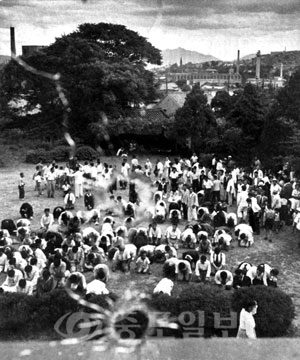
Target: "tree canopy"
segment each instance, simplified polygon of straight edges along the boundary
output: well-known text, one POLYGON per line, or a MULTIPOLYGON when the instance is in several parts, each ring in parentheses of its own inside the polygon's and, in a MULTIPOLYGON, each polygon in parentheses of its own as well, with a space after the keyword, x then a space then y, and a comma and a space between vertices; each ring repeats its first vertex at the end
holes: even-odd
MULTIPOLYGON (((71 133, 87 138, 91 135, 87 132, 88 124, 101 121, 101 114, 105 113, 109 117, 118 117, 128 113, 132 108, 151 101, 156 97, 156 90, 153 73, 146 69, 146 63, 161 64, 161 58, 160 51, 154 47, 143 37, 121 25, 100 23, 98 24, 81 24, 75 32, 56 39, 54 43, 23 59, 30 66, 39 71, 54 74, 60 73, 60 85, 69 105, 69 126, 71 133)), ((1 81, 1 93, 7 101, 20 98, 27 100, 27 109, 36 107, 39 103, 41 110, 40 117, 45 124, 49 123, 51 119, 56 119, 57 125, 61 122, 63 113, 66 109, 62 103, 58 93, 55 81, 28 71, 17 62, 12 61, 5 67, 1 81)))
POLYGON ((203 151, 207 150, 208 140, 216 136, 216 122, 212 111, 203 92, 198 84, 193 86, 192 91, 187 96, 184 104, 182 108, 178 109, 175 115, 175 134, 179 142, 183 145, 188 144, 192 151, 198 150, 203 151))

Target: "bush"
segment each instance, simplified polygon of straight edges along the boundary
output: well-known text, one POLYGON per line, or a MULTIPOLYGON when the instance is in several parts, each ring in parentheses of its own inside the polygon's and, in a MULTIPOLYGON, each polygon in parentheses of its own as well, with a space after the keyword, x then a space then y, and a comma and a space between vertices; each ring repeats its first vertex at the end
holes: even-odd
MULTIPOLYGON (((258 303, 258 311, 255 316, 257 337, 278 337, 287 335, 294 317, 294 308, 291 298, 281 290, 262 286, 258 286, 231 291, 227 291, 221 288, 204 284, 192 284, 184 287, 181 293, 176 298, 164 294, 154 295, 147 301, 147 305, 151 312, 159 312, 168 315, 170 322, 178 323, 178 329, 172 329, 162 325, 153 331, 154 337, 156 330, 160 329, 165 336, 181 337, 190 336, 221 336, 224 329, 230 336, 236 336, 238 324, 232 312, 239 313, 249 299, 255 299, 258 303), (221 316, 221 323, 218 321, 221 316)), ((22 339, 32 339, 42 333, 47 334, 47 339, 58 339, 59 335, 76 336, 78 329, 78 322, 83 319, 80 315, 80 311, 87 313, 96 311, 80 305, 63 290, 56 290, 39 298, 16 293, 6 293, 0 295, 0 339, 7 339, 11 337, 22 339), (63 318, 59 324, 56 323, 63 318)), ((115 325, 128 325, 129 317, 134 317, 140 327, 132 328, 136 336, 142 336, 149 322, 150 317, 138 308, 128 313, 128 318, 117 319, 115 325)), ((107 296, 92 296, 88 301, 97 304, 106 309, 109 305, 107 296)), ((108 297, 115 302, 116 297, 112 294, 108 297)), ((89 334, 96 330, 91 327, 89 334)), ((108 326, 104 320, 103 327, 108 326)))
POLYGON ((46 331, 50 332, 54 330, 54 326, 57 320, 67 313, 76 311, 78 306, 77 302, 70 298, 66 292, 62 290, 56 290, 38 299, 34 297, 19 293, 5 293, 0 296, 0 316, 1 320, 0 325, 0 335, 4 334, 8 336, 12 334, 13 336, 28 337, 33 334, 42 331, 46 331))
POLYGON ((262 286, 258 286, 247 288, 243 288, 233 291, 227 291, 221 288, 202 284, 196 285, 194 284, 184 288, 177 298, 170 297, 166 295, 153 296, 148 305, 155 310, 168 313, 177 320, 178 325, 182 328, 184 337, 185 332, 189 332, 196 328, 203 326, 203 334, 205 337, 218 336, 222 336, 222 330, 226 330, 229 336, 236 336, 238 325, 238 316, 245 303, 251 299, 255 299, 258 303, 258 311, 255 317, 257 337, 275 337, 286 336, 288 333, 295 315, 293 303, 289 295, 278 289, 262 286), (227 326, 229 327, 222 329, 221 326, 227 326), (219 315, 221 319, 221 325, 219 322, 219 315), (234 313, 236 313, 236 319, 234 313))
POLYGON ((292 321, 295 316, 295 312, 293 303, 289 295, 285 294, 282 290, 273 287, 255 286, 256 287, 240 288, 234 292, 232 300, 232 308, 239 313, 247 301, 255 299, 258 303, 258 308, 257 313, 255 316, 257 337, 278 337, 286 335, 292 323, 292 321))
POLYGON ((211 163, 214 155, 212 154, 206 153, 202 153, 198 155, 198 160, 201 166, 202 165, 207 167, 211 167, 211 163))
POLYGON ((98 152, 91 147, 87 146, 81 146, 83 147, 79 147, 76 152, 76 157, 80 160, 91 160, 98 157, 98 152))
POLYGON ((70 147, 68 146, 58 146, 56 147, 50 151, 48 151, 42 148, 38 149, 32 150, 27 151, 25 160, 27 163, 31 163, 35 164, 39 162, 40 160, 43 162, 50 162, 54 159, 57 161, 67 161, 69 158, 70 151, 70 147))
MULTIPOLYGON (((202 284, 196 285, 194 284, 184 288, 177 298, 170 297, 165 295, 154 296, 149 305, 156 310, 170 313, 170 316, 175 318, 181 330, 183 336, 189 335, 209 337, 222 335, 222 329, 218 326, 214 326, 217 321, 217 312, 223 318, 229 318, 231 309, 231 292, 217 287, 202 284)), ((227 329, 230 336, 235 336, 237 332, 237 328, 235 327, 231 329, 227 329)), ((227 326, 231 326, 229 322, 227 326)))
POLYGON ((42 149, 46 151, 50 151, 52 147, 52 143, 48 142, 40 141, 37 142, 32 145, 33 149, 42 149))
MULTIPOLYGON (((188 291, 183 290, 179 297, 179 315, 187 311, 189 311, 193 313, 195 317, 195 321, 189 325, 185 326, 185 328, 194 328, 198 326, 204 326, 204 336, 208 337, 216 335, 221 337, 222 331, 217 324, 217 313, 223 318, 230 318, 231 304, 231 292, 215 286, 209 286, 202 284, 198 285, 193 285, 189 286, 188 291)), ((228 329, 229 335, 235 335, 237 330, 235 327, 232 329, 228 329)), ((230 320, 227 325, 230 326, 230 320)), ((233 326, 234 324, 234 318, 233 320, 233 326)))
POLYGON ((70 152, 71 148, 68 146, 57 146, 50 152, 52 159, 54 159, 57 161, 66 161, 68 160, 70 156, 70 152))
POLYGON ((41 160, 43 162, 47 162, 51 161, 51 152, 47 152, 43 149, 38 149, 36 150, 31 150, 27 151, 25 159, 25 162, 30 163, 36 164, 37 163, 41 160))

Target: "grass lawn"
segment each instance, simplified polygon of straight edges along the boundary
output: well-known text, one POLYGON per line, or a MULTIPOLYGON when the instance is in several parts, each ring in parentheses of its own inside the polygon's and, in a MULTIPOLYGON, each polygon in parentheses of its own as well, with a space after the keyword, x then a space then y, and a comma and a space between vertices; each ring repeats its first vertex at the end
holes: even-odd
MULTIPOLYGON (((285 227, 278 234, 274 234, 273 242, 271 243, 264 240, 264 232, 259 236, 255 236, 255 242, 253 247, 246 249, 237 247, 237 243, 233 243, 235 247, 226 254, 227 269, 233 271, 241 261, 246 261, 254 264, 267 263, 279 269, 280 273, 278 282, 278 286, 292 297, 296 308, 296 315, 295 324, 300 330, 300 261, 299 259, 300 249, 298 245, 299 239, 299 233, 292 233, 291 227, 285 227)), ((33 206, 34 212, 34 217, 32 221, 32 230, 39 230, 39 222, 45 207, 50 207, 52 211, 55 206, 63 205, 63 199, 61 194, 57 192, 54 199, 48 199, 45 194, 39 198, 34 190, 34 184, 32 177, 34 170, 34 165, 19 163, 15 165, 0 169, 0 185, 1 193, 0 221, 6 218, 10 218, 14 220, 19 218, 19 209, 22 203, 18 198, 18 191, 17 187, 19 175, 21 171, 25 173, 25 201, 28 201, 33 206)), ((108 284, 109 290, 121 296, 127 288, 131 288, 146 292, 151 292, 156 284, 162 277, 162 264, 153 264, 151 275, 138 275, 132 270, 130 274, 125 274, 118 272, 112 274, 108 284)), ((185 284, 179 283, 174 286, 173 294, 175 296, 185 288, 185 284)), ((110 164, 120 164, 120 159, 112 157, 110 158, 102 158, 103 162, 107 161, 110 164)), ((83 208, 83 200, 79 199, 76 203, 75 212, 83 208)), ((126 200, 128 197, 128 191, 117 191, 116 194, 121 194, 126 200)), ((97 188, 95 193, 99 206, 102 198, 99 194, 97 198, 97 188)), ((122 219, 116 219, 116 225, 122 224, 122 219)), ((151 159, 154 164, 157 157, 152 156, 151 159)), ((148 222, 144 222, 139 225, 148 226, 148 222)), ((184 228, 184 223, 180 223, 180 228, 184 228)), ((0 279, 0 284, 4 279, 3 274, 0 279)), ((138 157, 142 163, 145 158, 138 157)), ((163 224, 163 228, 166 228, 168 224, 163 224)), ((89 282, 90 275, 86 276, 89 282)))

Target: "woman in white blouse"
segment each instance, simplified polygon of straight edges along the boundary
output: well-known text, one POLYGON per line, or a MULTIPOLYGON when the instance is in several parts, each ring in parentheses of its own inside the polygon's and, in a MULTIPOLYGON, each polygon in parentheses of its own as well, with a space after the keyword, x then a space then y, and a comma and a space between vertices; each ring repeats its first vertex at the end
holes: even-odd
POLYGON ((256 339, 255 325, 255 321, 253 315, 255 315, 257 311, 258 306, 256 301, 254 300, 248 302, 246 306, 241 311, 240 316, 239 327, 237 335, 237 338, 245 338, 256 339))

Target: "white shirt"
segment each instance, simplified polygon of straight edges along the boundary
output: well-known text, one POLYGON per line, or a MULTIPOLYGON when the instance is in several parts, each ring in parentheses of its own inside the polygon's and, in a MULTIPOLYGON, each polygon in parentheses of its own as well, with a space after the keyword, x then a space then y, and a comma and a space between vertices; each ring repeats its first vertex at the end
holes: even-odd
POLYGON ((99 280, 96 279, 94 280, 88 284, 87 285, 86 290, 87 288, 86 294, 90 294, 91 293, 97 295, 105 295, 110 293, 106 287, 105 283, 99 280))
POLYGON ((211 273, 211 264, 209 260, 207 260, 203 263, 202 264, 201 260, 198 260, 196 264, 195 271, 196 276, 200 276, 200 270, 205 271, 207 271, 206 276, 206 278, 209 278, 211 273))
POLYGON ((240 314, 239 329, 245 330, 246 332, 247 337, 251 339, 255 339, 256 338, 255 327, 255 321, 252 314, 247 311, 244 309, 242 309, 240 314))
POLYGON ((190 263, 188 260, 179 260, 175 265, 175 274, 178 274, 179 272, 179 265, 180 263, 184 263, 188 272, 188 274, 192 274, 192 271, 190 263))
POLYGON ((174 286, 174 285, 173 281, 167 278, 163 278, 156 286, 154 289, 153 293, 156 294, 163 293, 168 295, 171 296, 171 292, 174 286))
POLYGON ((50 214, 47 216, 44 214, 41 219, 41 223, 40 221, 41 227, 45 228, 48 227, 50 227, 54 222, 54 218, 52 214, 50 214))
POLYGON ((232 285, 233 283, 233 276, 231 272, 227 270, 218 270, 215 275, 215 283, 219 285, 222 284, 221 275, 220 277, 221 273, 221 272, 225 271, 227 273, 227 277, 225 285, 232 285))
POLYGON ((175 239, 179 240, 181 235, 181 232, 177 226, 174 232, 173 227, 172 225, 168 227, 166 231, 165 236, 168 239, 175 240, 175 239))
POLYGON ((74 194, 73 193, 70 193, 66 194, 64 199, 64 203, 67 204, 69 200, 73 205, 75 203, 76 199, 74 194))

